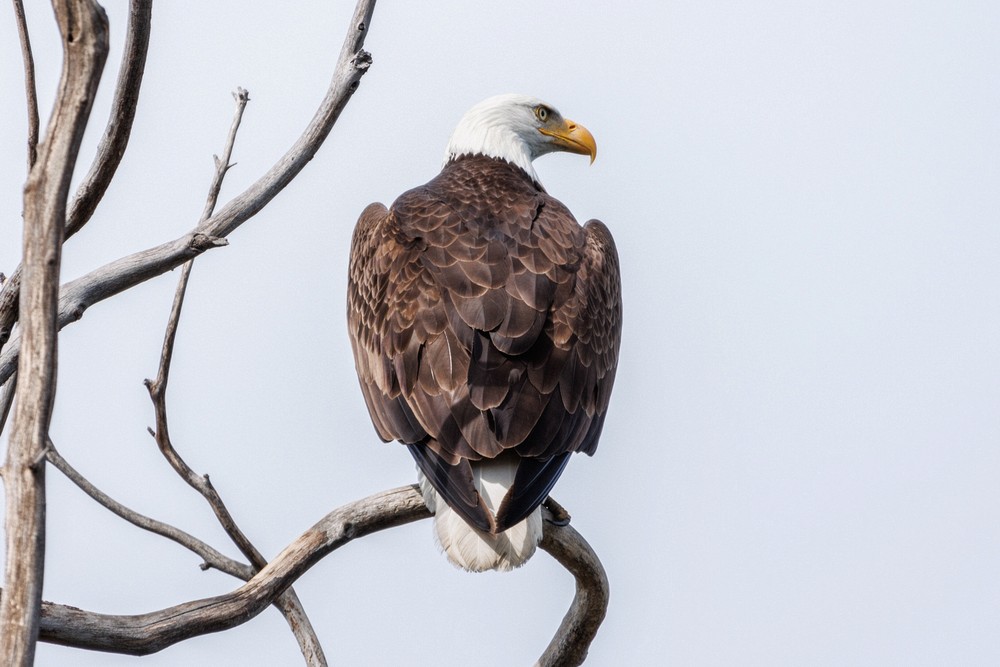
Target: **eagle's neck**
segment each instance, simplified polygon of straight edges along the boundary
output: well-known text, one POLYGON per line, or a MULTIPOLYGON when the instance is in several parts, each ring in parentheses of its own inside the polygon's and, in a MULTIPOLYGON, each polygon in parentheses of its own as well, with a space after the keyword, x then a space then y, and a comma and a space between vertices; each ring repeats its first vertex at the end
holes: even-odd
MULTIPOLYGON (((443 164, 465 155, 481 155, 506 161, 524 171, 536 184, 541 184, 533 167, 532 162, 535 156, 531 148, 518 133, 503 124, 500 119, 483 118, 478 115, 471 117, 467 114, 457 126, 450 139, 443 164)), ((491 110, 487 109, 482 114, 488 114, 491 110)))

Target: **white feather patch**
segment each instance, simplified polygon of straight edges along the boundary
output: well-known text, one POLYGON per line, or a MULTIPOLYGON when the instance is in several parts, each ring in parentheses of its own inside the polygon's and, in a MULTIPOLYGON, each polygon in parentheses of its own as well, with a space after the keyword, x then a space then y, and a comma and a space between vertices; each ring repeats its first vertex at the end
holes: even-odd
POLYGON ((505 94, 489 98, 476 105, 463 116, 450 137, 444 163, 463 155, 483 155, 504 160, 522 169, 537 183, 539 179, 532 165, 534 159, 553 150, 554 146, 549 139, 538 131, 539 125, 534 114, 535 107, 546 104, 539 99, 523 95, 505 94))
MULTIPOLYGON (((444 501, 418 469, 419 484, 427 506, 435 514, 434 525, 436 539, 449 561, 456 566, 471 572, 480 572, 489 570, 508 571, 524 564, 534 553, 542 537, 542 521, 540 508, 536 508, 526 519, 498 535, 485 533, 470 526, 444 501)), ((489 509, 495 514, 502 500, 511 486, 517 469, 517 459, 503 456, 503 460, 486 460, 472 463, 475 484, 489 509)))

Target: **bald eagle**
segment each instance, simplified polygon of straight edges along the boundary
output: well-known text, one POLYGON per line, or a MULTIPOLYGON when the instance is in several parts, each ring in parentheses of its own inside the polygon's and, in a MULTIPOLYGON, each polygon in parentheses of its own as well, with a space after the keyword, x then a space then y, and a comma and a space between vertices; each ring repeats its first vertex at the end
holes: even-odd
POLYGON ((604 422, 617 366, 622 318, 619 263, 613 239, 604 224, 593 219, 581 227, 566 207, 543 189, 531 163, 536 157, 559 150, 596 157, 596 143, 591 133, 537 98, 505 94, 484 100, 465 114, 451 136, 442 170, 431 182, 402 194, 388 210, 381 203, 370 204, 362 213, 353 234, 349 272, 348 323, 359 381, 375 428, 383 441, 397 440, 406 445, 417 464, 421 490, 428 508, 435 514, 435 534, 450 562, 469 571, 508 570, 521 565, 533 554, 542 536, 541 503, 545 500, 574 452, 594 453, 604 422))

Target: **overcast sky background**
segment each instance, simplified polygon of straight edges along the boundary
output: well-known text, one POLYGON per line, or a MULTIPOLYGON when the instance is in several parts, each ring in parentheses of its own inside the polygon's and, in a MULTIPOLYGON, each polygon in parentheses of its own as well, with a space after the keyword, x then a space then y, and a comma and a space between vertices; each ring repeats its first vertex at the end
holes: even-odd
MULTIPOLYGON (((405 449, 377 441, 356 383, 344 317, 348 247, 355 218, 370 201, 385 202, 436 175, 450 130, 469 106, 497 92, 525 92, 545 99, 593 132, 601 149, 593 167, 579 156, 553 155, 535 163, 542 182, 582 220, 598 217, 611 227, 622 259, 626 326, 612 408, 596 457, 575 457, 554 492, 602 559, 611 582, 611 604, 588 665, 994 665, 1000 663, 1000 166, 1000 3, 943 1, 569 3, 381 2, 366 45, 375 62, 318 156, 272 204, 196 263, 178 338, 168 400, 174 443, 196 471, 208 472, 248 536, 272 556, 333 507, 416 479, 405 449)), ((63 277, 68 281, 124 254, 176 238, 195 225, 233 112, 230 91, 241 85, 252 94, 220 201, 243 191, 293 143, 323 96, 353 8, 350 2, 245 3, 158 2, 144 86, 130 148, 96 217, 64 249, 63 277)), ((528 665, 541 653, 573 598, 573 578, 544 553, 513 574, 470 575, 453 569, 436 550, 427 521, 362 539, 327 557, 295 585, 334 665, 528 665)), ((105 491, 139 511, 178 525, 234 555, 204 502, 169 470, 144 429, 154 421, 142 378, 153 376, 177 274, 168 274, 94 307, 60 336, 60 373, 52 436, 65 457, 105 491)), ((104 613, 139 613, 231 590, 238 582, 216 572, 200 572, 195 555, 112 517, 51 471, 45 598, 104 613)), ((0 271, 12 273, 19 256, 26 117, 16 32, 9 6, 0 12, 0 271)), ((281 616, 271 608, 236 630, 186 641, 140 664, 296 665, 302 660, 281 616)), ((61 55, 48 3, 29 2, 43 125, 53 102, 61 55)), ((107 1, 113 47, 76 174, 84 175, 105 122, 124 35, 125 1, 107 1)), ((135 665, 140 660, 39 644, 38 665, 135 665)))

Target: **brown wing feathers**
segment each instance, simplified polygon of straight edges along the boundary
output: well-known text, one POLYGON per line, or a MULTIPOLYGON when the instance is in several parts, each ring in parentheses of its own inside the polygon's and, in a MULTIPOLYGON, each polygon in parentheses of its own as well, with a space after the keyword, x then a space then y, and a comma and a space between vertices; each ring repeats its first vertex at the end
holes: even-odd
POLYGON ((435 180, 398 198, 390 212, 380 205, 369 206, 358 221, 352 245, 348 308, 350 332, 363 393, 379 436, 404 442, 431 483, 454 509, 481 530, 501 531, 523 519, 545 499, 573 451, 594 452, 614 377, 621 326, 621 309, 617 258, 608 229, 595 220, 582 229, 563 206, 536 186, 524 173, 499 160, 468 156, 450 163, 435 180), (522 457, 513 486, 494 520, 475 490, 469 461, 494 457, 509 449, 522 457))

